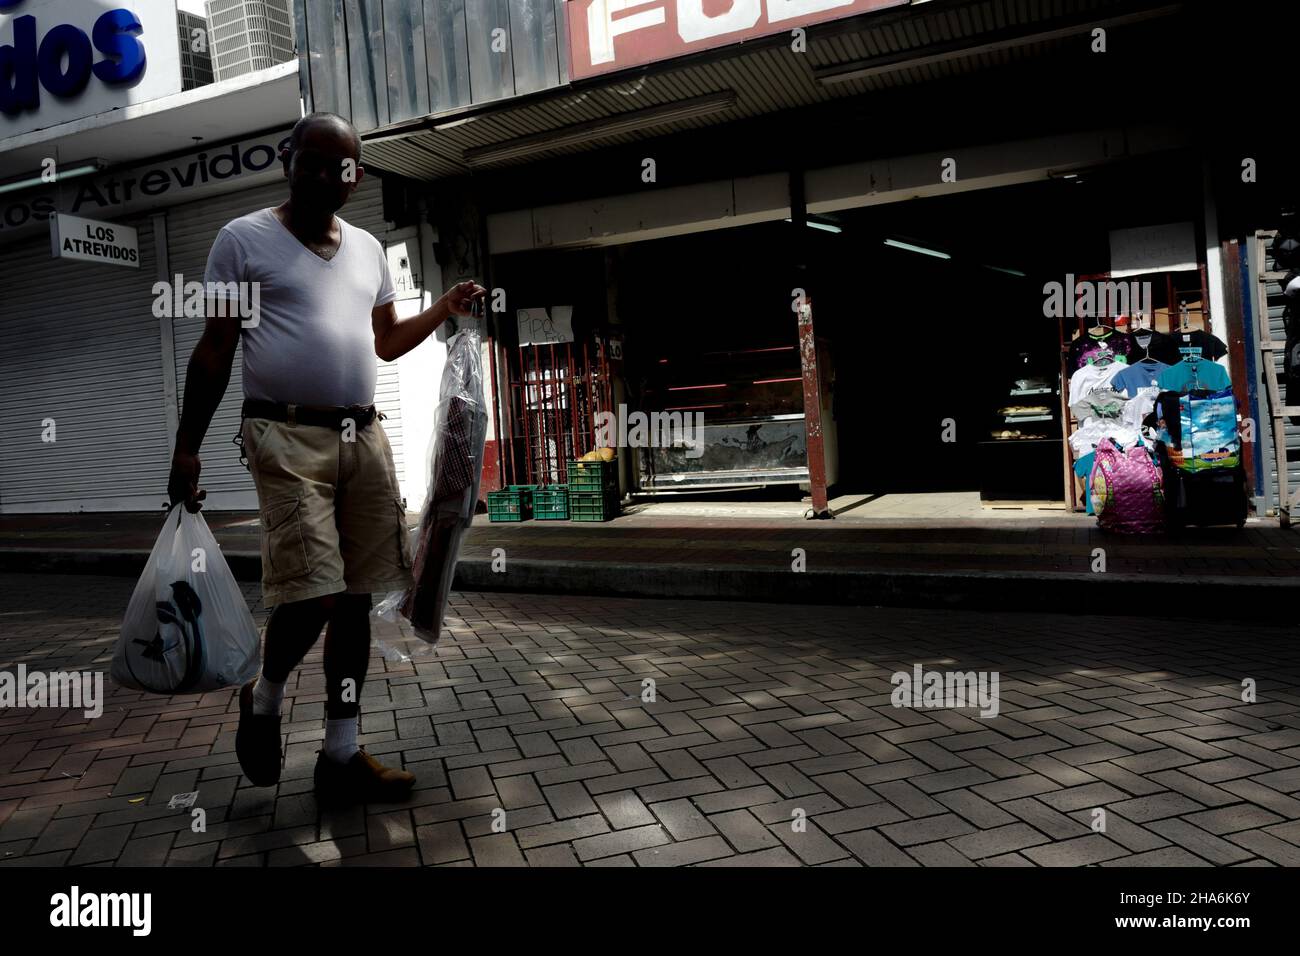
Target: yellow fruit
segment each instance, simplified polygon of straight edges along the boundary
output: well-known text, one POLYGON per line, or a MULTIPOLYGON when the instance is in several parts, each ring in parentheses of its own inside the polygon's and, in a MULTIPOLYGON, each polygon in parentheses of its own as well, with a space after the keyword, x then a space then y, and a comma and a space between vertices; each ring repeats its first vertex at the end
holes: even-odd
POLYGON ((598 455, 599 459, 606 462, 614 460, 616 456, 616 450, 607 446, 598 450, 598 455))
POLYGON ((599 453, 594 450, 584 454, 579 461, 588 462, 599 460, 599 453))

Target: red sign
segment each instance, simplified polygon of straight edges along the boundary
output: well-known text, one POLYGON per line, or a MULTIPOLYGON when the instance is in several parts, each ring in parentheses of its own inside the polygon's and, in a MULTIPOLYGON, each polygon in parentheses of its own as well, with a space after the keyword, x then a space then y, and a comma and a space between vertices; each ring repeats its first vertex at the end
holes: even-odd
POLYGON ((906 4, 910 0, 566 0, 570 48, 570 77, 574 80, 786 31, 794 28, 906 4))

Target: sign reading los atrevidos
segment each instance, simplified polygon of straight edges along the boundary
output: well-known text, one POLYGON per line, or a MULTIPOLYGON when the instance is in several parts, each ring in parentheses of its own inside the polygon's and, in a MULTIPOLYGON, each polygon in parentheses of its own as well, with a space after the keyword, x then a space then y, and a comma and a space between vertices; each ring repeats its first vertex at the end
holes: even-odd
POLYGON ((57 214, 51 218, 51 245, 53 257, 139 268, 138 231, 134 228, 115 223, 86 219, 63 214, 57 214))
POLYGON ((175 0, 0 0, 0 140, 176 93, 182 89, 175 0))
POLYGON ((97 177, 89 176, 64 183, 36 186, 20 193, 0 195, 0 242, 37 232, 57 213, 65 210, 73 215, 128 216, 161 206, 172 205, 224 192, 275 181, 282 173, 277 157, 289 140, 288 130, 274 134, 258 136, 223 145, 215 145, 182 157, 153 161, 134 168, 110 170, 97 177))
POLYGON ((577 79, 665 59, 817 23, 907 4, 910 0, 570 0, 566 3, 570 42, 570 77, 577 79))

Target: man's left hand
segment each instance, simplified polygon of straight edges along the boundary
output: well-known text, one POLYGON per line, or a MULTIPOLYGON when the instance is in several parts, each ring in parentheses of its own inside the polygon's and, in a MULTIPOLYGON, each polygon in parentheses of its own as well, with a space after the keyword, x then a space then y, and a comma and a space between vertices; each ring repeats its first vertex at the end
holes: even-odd
POLYGON ((462 317, 471 316, 474 302, 484 297, 487 290, 473 281, 469 280, 457 284, 445 293, 443 299, 450 315, 462 317))

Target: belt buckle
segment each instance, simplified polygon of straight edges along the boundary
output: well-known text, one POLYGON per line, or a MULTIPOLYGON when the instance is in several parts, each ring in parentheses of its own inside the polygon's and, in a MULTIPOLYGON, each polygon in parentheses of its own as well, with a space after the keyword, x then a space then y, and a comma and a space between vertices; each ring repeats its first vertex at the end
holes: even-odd
POLYGON ((369 423, 369 419, 365 417, 366 407, 358 404, 345 406, 346 418, 350 418, 358 428, 364 428, 369 423))

